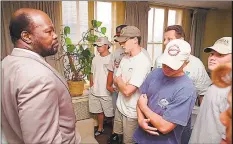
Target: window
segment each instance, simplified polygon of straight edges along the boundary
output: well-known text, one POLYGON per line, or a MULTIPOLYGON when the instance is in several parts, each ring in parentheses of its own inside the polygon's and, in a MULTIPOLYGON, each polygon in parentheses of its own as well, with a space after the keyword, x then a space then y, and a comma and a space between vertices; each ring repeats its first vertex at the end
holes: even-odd
MULTIPOLYGON (((107 36, 109 41, 111 41, 112 35, 112 3, 110 2, 102 2, 96 1, 95 4, 95 18, 97 21, 101 21, 102 23, 101 27, 106 27, 107 31, 106 32, 106 36, 107 36)), ((94 54, 97 54, 97 49, 94 49, 94 54)), ((108 50, 110 50, 111 53, 112 51, 112 47, 108 50)))
POLYGON ((182 17, 182 11, 181 9, 177 9, 158 7, 151 7, 148 18, 148 35, 147 50, 152 60, 152 66, 154 66, 155 61, 157 57, 161 55, 163 51, 163 38, 164 28, 171 25, 177 24, 181 25, 182 17))
MULTIPOLYGON (((73 43, 78 43, 78 42, 82 37, 83 33, 88 29, 88 1, 62 1, 62 13, 63 25, 65 25, 70 26, 71 30, 71 32, 70 37, 73 43)), ((94 4, 94 19, 95 19, 102 22, 101 28, 102 27, 106 27, 107 30, 106 35, 110 41, 113 36, 112 33, 112 3, 110 2, 103 2, 95 1, 94 4)), ((98 50, 94 49, 94 54, 96 54, 98 50)), ((112 52, 112 48, 110 48, 110 52, 112 52)))
MULTIPOLYGON (((62 1, 62 17, 63 25, 65 26, 69 26, 71 30, 69 36, 74 44, 76 44, 81 40, 82 36, 88 29, 88 21, 89 23, 88 14, 88 1, 62 1)), ((109 39, 110 42, 112 37, 112 3, 110 2, 96 2, 98 1, 94 2, 94 19, 95 19, 102 22, 101 28, 102 27, 106 27, 107 31, 106 30, 106 35, 109 39)), ((69 65, 67 59, 64 59, 64 69, 66 69, 66 66, 69 65)), ((98 50, 94 49, 94 54, 96 54, 98 50)), ((112 48, 109 50, 112 51, 112 48)), ((66 74, 65 72, 65 76, 66 78, 66 74)))
POLYGON ((63 25, 68 26, 70 26, 71 32, 70 37, 73 43, 78 43, 78 42, 82 37, 83 32, 85 32, 88 28, 88 2, 86 1, 62 1, 62 13, 63 25))

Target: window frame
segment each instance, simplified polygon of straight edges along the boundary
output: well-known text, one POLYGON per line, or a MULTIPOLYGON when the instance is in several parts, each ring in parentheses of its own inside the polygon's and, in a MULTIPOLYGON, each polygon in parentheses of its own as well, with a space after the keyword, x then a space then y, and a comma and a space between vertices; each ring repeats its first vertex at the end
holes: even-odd
MULTIPOLYGON (((155 19, 154 21, 155 14, 155 10, 156 8, 160 9, 164 9, 164 17, 163 30, 168 26, 168 22, 169 10, 174 10, 179 12, 178 16, 176 13, 176 21, 180 21, 175 23, 177 23, 182 26, 183 14, 184 13, 182 8, 177 8, 166 6, 160 6, 154 5, 150 5, 150 7, 153 11, 153 15, 152 30, 152 40, 154 39, 154 35, 155 31, 154 30, 155 25, 154 27, 155 19), (153 8, 155 9, 152 9, 153 8), (178 19, 180 20, 177 20, 178 19)), ((148 44, 152 45, 152 60, 154 61, 157 59, 154 59, 154 47, 156 44, 160 44, 162 45, 162 52, 164 51, 165 47, 164 43, 163 45, 164 39, 164 31, 162 34, 162 41, 161 43, 159 42, 148 42, 147 40, 147 46, 148 44)))

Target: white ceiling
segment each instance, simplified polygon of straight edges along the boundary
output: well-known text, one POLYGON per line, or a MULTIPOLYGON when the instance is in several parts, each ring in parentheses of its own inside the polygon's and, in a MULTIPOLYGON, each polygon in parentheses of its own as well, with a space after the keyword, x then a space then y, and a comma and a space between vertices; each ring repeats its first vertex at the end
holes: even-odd
POLYGON ((164 5, 172 5, 181 7, 185 7, 196 8, 194 7, 202 8, 219 9, 232 9, 232 1, 186 1, 182 0, 184 1, 181 1, 177 0, 179 1, 163 0, 152 0, 154 1, 149 1, 152 3, 164 5))

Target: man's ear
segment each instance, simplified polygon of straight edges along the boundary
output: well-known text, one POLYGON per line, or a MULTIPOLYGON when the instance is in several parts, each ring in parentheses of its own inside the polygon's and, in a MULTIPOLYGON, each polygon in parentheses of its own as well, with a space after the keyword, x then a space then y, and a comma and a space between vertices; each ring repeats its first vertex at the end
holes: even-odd
POLYGON ((135 44, 138 44, 138 38, 137 37, 133 37, 135 38, 133 39, 135 44))
POLYGON ((22 31, 21 34, 21 38, 25 43, 30 44, 32 43, 31 38, 31 34, 30 34, 26 31, 22 31))

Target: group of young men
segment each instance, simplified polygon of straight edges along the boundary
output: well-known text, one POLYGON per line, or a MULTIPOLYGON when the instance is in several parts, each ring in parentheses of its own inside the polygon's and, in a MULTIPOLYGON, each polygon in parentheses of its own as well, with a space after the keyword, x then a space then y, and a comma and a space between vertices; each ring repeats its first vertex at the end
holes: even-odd
MULTIPOLYGON (((164 35, 166 48, 156 64, 156 68, 151 71, 151 60, 146 50, 140 46, 141 37, 139 28, 132 26, 122 25, 117 28, 117 33, 114 39, 120 46, 112 55, 109 51, 111 44, 106 37, 101 37, 94 43, 100 55, 96 55, 92 62, 92 73, 90 81, 91 91, 89 102, 90 112, 97 114, 98 120, 98 128, 95 133, 96 137, 104 132, 103 123, 104 117, 114 117, 113 133, 108 142, 112 143, 122 135, 123 137, 123 143, 160 143, 164 144, 209 143, 231 143, 229 136, 231 134, 231 122, 225 123, 223 115, 220 122, 220 113, 224 111, 225 117, 232 119, 232 113, 227 102, 227 98, 230 88, 221 89, 212 84, 207 74, 201 61, 197 58, 191 55, 191 47, 189 43, 184 40, 184 33, 182 27, 178 25, 169 26, 165 31, 164 35), (204 95, 203 101, 193 129, 191 134, 191 115, 197 96, 204 95), (224 124, 229 132, 226 134, 224 124)), ((80 143, 81 138, 75 125, 75 117, 67 84, 65 79, 53 68, 45 61, 44 57, 56 54, 59 47, 58 38, 54 30, 53 23, 46 13, 37 9, 23 8, 16 11, 12 16, 9 27, 10 34, 14 47, 12 53, 3 59, 1 68, 3 81, 2 87, 1 108, 2 119, 1 124, 4 137, 8 143, 72 143, 76 144, 80 143)), ((211 72, 216 70, 219 65, 227 63, 231 63, 232 43, 232 37, 224 37, 217 40, 213 46, 204 49, 204 52, 209 53, 208 62, 208 68, 211 72)), ((232 103, 230 98, 230 106, 232 108, 232 103)))
MULTIPOLYGON (((123 136, 123 143, 166 143, 170 144, 205 143, 217 143, 224 142, 225 129, 220 120, 220 113, 227 109, 227 103, 226 98, 230 88, 221 89, 212 84, 203 64, 200 59, 191 54, 191 47, 189 43, 184 40, 185 34, 182 27, 179 25, 168 26, 164 32, 164 44, 166 47, 163 54, 157 58, 152 72, 151 67, 152 62, 146 49, 140 46, 141 35, 139 29, 134 26, 121 25, 116 28, 116 34, 113 40, 120 45, 112 55, 108 49, 111 45, 106 36, 99 38, 95 44, 99 53, 93 60, 92 74, 95 80, 91 80, 91 95, 89 101, 90 112, 98 114, 98 128, 95 133, 96 137, 104 132, 103 125, 104 115, 107 117, 114 117, 113 133, 108 142, 112 143, 123 136), (191 114, 197 98, 201 106, 193 130, 191 128, 191 114), (96 95, 94 89, 102 87, 106 95, 100 94, 96 95), (98 101, 96 104, 92 101, 98 101)), ((219 65, 224 63, 231 62, 231 53, 232 47, 231 45, 232 37, 223 37, 215 42, 213 46, 204 49, 204 52, 209 54, 208 63, 208 68, 211 72, 219 65)))

